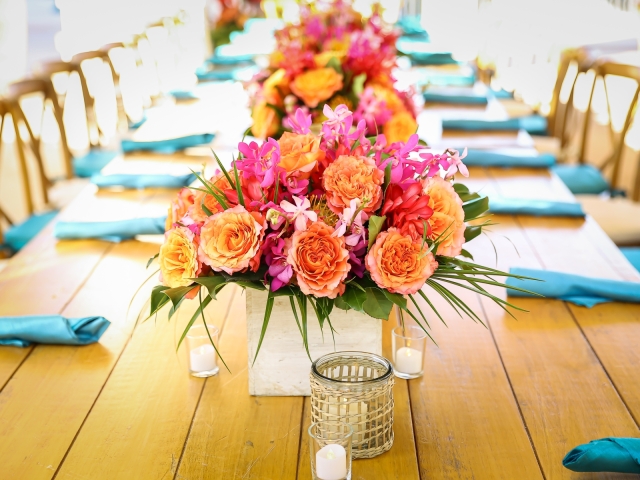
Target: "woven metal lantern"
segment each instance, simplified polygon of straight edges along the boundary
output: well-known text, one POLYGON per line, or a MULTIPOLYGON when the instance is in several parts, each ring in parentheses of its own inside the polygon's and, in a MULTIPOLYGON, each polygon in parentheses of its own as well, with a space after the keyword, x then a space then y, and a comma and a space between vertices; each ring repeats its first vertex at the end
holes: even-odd
POLYGON ((321 357, 313 363, 310 376, 311 386, 311 422, 343 421, 351 425, 353 429, 352 446, 352 458, 372 458, 389 450, 393 444, 393 409, 394 405, 393 392, 394 378, 392 366, 389 361, 378 355, 361 352, 336 352, 321 357))

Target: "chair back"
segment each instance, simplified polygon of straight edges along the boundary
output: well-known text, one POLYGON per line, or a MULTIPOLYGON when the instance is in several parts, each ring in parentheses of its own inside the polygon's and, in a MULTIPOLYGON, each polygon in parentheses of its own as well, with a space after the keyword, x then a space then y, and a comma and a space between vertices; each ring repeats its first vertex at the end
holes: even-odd
MULTIPOLYGON (((627 65, 605 61, 597 66, 597 73, 603 80, 609 121, 608 126, 614 150, 610 158, 603 164, 602 168, 611 167, 611 184, 613 188, 618 188, 620 184, 622 158, 626 139, 634 120, 637 116, 640 92, 640 66, 627 65), (615 77, 629 80, 627 89, 621 88, 622 84, 610 85, 615 77), (619 94, 624 90, 627 90, 628 98, 621 99, 619 94)), ((636 169, 636 175, 632 195, 633 200, 640 201, 640 161, 636 169)))
MULTIPOLYGON (((4 131, 6 117, 8 116, 9 112, 8 105, 6 101, 0 98, 0 160, 2 159, 1 155, 2 139, 2 135, 4 131)), ((14 223, 12 221, 0 205, 0 258, 5 258, 1 247, 4 243, 3 228, 3 224, 10 226, 14 223)))
POLYGON ((33 192, 30 185, 29 166, 29 159, 33 158, 38 177, 43 201, 48 204, 48 189, 52 183, 46 172, 45 164, 46 152, 51 142, 42 141, 45 128, 52 126, 50 120, 54 121, 55 129, 52 133, 59 146, 56 156, 61 155, 63 160, 62 168, 54 169, 58 171, 62 170, 69 179, 72 175, 72 156, 67 144, 66 134, 63 123, 62 114, 53 85, 49 79, 41 78, 35 78, 20 81, 10 84, 7 88, 6 106, 13 119, 19 162, 28 214, 32 215, 34 211, 33 192), (52 115, 48 116, 48 108, 50 104, 52 115))

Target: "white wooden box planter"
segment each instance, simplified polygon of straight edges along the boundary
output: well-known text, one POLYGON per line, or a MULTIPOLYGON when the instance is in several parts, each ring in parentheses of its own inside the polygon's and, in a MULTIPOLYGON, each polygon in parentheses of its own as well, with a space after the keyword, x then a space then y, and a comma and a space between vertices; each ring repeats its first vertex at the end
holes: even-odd
MULTIPOLYGON (((249 394, 261 396, 310 396, 310 373, 311 363, 304 348, 301 335, 292 312, 289 297, 276 297, 268 326, 257 360, 253 363, 262 328, 267 299, 267 292, 245 289, 246 299, 249 383, 249 394)), ((309 351, 313 360, 333 351, 358 351, 382 354, 382 321, 354 311, 345 311, 334 307, 330 316, 331 322, 335 330, 335 349, 329 326, 325 321, 324 330, 324 340, 314 311, 309 305, 308 320, 308 333, 309 351)))

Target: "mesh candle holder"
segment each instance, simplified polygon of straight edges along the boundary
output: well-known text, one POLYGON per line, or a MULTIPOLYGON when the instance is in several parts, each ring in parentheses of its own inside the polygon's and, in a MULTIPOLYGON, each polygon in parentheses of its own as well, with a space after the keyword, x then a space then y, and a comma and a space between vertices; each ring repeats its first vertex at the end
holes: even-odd
POLYGON ((394 437, 393 428, 393 409, 394 405, 393 390, 394 381, 393 368, 388 360, 378 355, 362 352, 336 352, 321 357, 312 364, 310 377, 311 389, 311 423, 324 422, 346 422, 353 428, 352 458, 372 458, 389 450, 393 444, 394 437))

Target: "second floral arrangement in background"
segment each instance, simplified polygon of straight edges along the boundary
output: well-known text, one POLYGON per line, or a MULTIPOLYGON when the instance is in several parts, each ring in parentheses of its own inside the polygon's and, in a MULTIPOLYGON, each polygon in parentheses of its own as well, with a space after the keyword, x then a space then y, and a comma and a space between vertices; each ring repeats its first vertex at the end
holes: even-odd
POLYGON ((323 107, 324 120, 319 134, 311 133, 312 115, 300 109, 289 120, 292 131, 284 133, 280 139, 239 144, 240 156, 228 171, 216 156, 220 170, 208 180, 200 176, 201 185, 183 189, 170 208, 165 237, 159 256, 162 285, 152 290, 151 315, 171 300, 174 312, 185 298, 199 297, 200 307, 190 319, 186 332, 225 285, 235 283, 242 287, 269 291, 261 337, 262 342, 276 296, 288 296, 306 348, 307 312, 309 304, 320 324, 331 327, 331 313, 334 308, 359 311, 375 318, 387 319, 395 304, 427 331, 427 321, 415 296, 434 309, 424 286, 430 287, 430 292, 444 297, 451 305, 480 322, 480 318, 449 289, 455 284, 507 306, 507 302, 485 291, 484 285, 504 286, 491 277, 510 275, 463 259, 470 256, 462 246, 480 234, 488 222, 467 223, 486 215, 489 201, 453 180, 456 174, 468 175, 461 153, 450 149, 439 155, 422 149, 415 134, 406 142, 389 143, 384 135, 369 137, 366 119, 355 122, 355 115, 344 105, 323 107), (408 301, 417 308, 410 311, 408 301))
POLYGON ((291 118, 299 108, 311 115, 313 124, 320 125, 326 118, 323 113, 325 103, 333 108, 343 103, 353 111, 356 121, 365 120, 370 135, 384 133, 389 142, 406 141, 417 130, 416 114, 410 92, 402 92, 395 89, 391 73, 396 64, 396 48, 397 32, 383 23, 380 16, 376 14, 365 20, 346 1, 334 0, 328 9, 317 11, 308 6, 302 8, 300 24, 289 24, 276 33, 277 45, 269 68, 262 73, 252 87, 253 111, 253 136, 264 139, 270 137, 279 138, 284 131, 291 131, 291 118))

